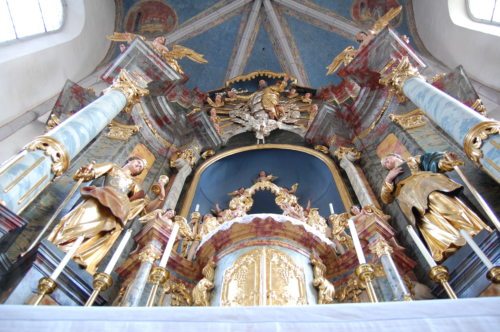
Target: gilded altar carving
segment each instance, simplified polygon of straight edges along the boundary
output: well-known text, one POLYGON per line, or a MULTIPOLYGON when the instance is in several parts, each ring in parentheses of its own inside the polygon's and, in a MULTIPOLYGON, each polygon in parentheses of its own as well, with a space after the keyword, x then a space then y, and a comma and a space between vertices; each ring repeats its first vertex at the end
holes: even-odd
POLYGON ((354 275, 348 279, 348 281, 338 288, 335 296, 335 300, 340 303, 360 303, 360 295, 364 292, 366 288, 358 278, 354 275))
POLYGON ((205 160, 210 158, 211 157, 215 155, 215 151, 213 149, 209 149, 201 153, 201 158, 205 160))
POLYGON ((39 136, 29 143, 25 148, 29 151, 39 150, 44 151, 44 154, 50 157, 52 161, 51 172, 57 177, 63 174, 68 168, 70 164, 70 157, 63 144, 57 140, 52 137, 48 136, 39 136))
POLYGON ((280 251, 270 248, 259 248, 250 251, 240 256, 231 267, 224 272, 221 305, 226 306, 283 305, 302 305, 307 304, 304 273, 301 268, 297 266, 289 256, 280 251))
POLYGON ((393 248, 383 239, 381 239, 374 244, 376 245, 371 246, 371 251, 376 254, 379 258, 384 255, 390 256, 393 252, 393 248))
POLYGON ((490 120, 479 123, 470 129, 464 139, 464 151, 469 158, 474 162, 478 164, 483 155, 481 148, 485 140, 489 138, 489 136, 496 135, 500 134, 500 121, 490 120))
POLYGON ((138 74, 134 73, 130 73, 126 70, 122 69, 119 74, 115 79, 113 83, 109 88, 104 91, 104 94, 112 90, 117 90, 121 92, 126 96, 127 104, 125 108, 125 112, 130 112, 133 106, 140 101, 140 98, 149 94, 149 92, 146 88, 148 83, 138 74))
POLYGON ((113 120, 108 126, 109 130, 109 131, 105 136, 112 139, 127 141, 133 135, 139 131, 140 127, 136 125, 125 125, 113 120))
POLYGON ((198 306, 210 306, 211 290, 215 287, 214 283, 215 269, 216 265, 212 258, 205 266, 202 271, 204 277, 199 281, 193 289, 192 292, 193 305, 198 306))
POLYGON ((359 160, 361 156, 361 152, 356 149, 357 148, 351 147, 345 147, 341 146, 336 150, 335 150, 334 154, 339 160, 345 157, 347 159, 352 162, 359 160))
POLYGON ((345 231, 348 226, 347 221, 350 216, 348 213, 343 213, 329 216, 329 219, 332 225, 332 229, 331 234, 332 240, 336 240, 341 244, 347 249, 354 249, 352 239, 349 234, 345 231))
POLYGON ((486 108, 482 102, 483 101, 479 98, 474 101, 474 102, 470 107, 482 115, 486 116, 486 108))
POLYGON ((342 65, 347 66, 355 57, 358 52, 358 50, 352 46, 348 46, 335 57, 330 64, 326 67, 327 71, 326 75, 331 75, 335 73, 342 65))
POLYGON ((387 70, 395 64, 396 60, 392 59, 381 72, 381 77, 379 83, 389 88, 389 90, 396 94, 399 102, 401 103, 406 101, 406 97, 402 91, 404 83, 410 78, 415 77, 420 77, 418 70, 411 64, 408 57, 404 56, 396 66, 391 70, 387 70))
POLYGON ((51 114, 47 122, 46 126, 46 130, 49 131, 56 127, 57 126, 61 123, 61 121, 55 114, 51 114))
POLYGON ((185 160, 192 168, 196 163, 196 157, 194 151, 191 149, 187 149, 183 150, 179 150, 175 153, 172 156, 170 160, 170 167, 175 169, 176 165, 176 161, 180 159, 181 159, 185 160))
POLYGON ((310 259, 313 266, 313 286, 318 289, 318 304, 330 304, 334 302, 335 293, 335 289, 332 283, 326 279, 324 275, 326 271, 326 267, 318 256, 312 253, 310 259))
POLYGON ((315 145, 314 147, 314 151, 315 150, 327 155, 329 154, 329 150, 328 147, 327 147, 323 145, 315 145))
POLYGON ((412 111, 401 115, 397 115, 393 114, 389 115, 389 119, 399 125, 404 129, 411 129, 420 127, 425 125, 426 123, 425 113, 421 109, 416 109, 412 111))
POLYGON ((164 294, 171 294, 171 301, 170 306, 191 306, 193 303, 193 299, 191 293, 187 288, 184 283, 174 281, 170 279, 166 279, 168 280, 163 284, 164 294))

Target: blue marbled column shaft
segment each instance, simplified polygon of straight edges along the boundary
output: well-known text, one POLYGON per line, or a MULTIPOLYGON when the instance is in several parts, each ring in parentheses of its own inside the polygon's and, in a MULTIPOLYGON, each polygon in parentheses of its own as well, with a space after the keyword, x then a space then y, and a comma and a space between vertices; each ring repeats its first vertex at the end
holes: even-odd
POLYGON ((51 169, 52 161, 50 157, 45 155, 43 151, 37 150, 36 151, 28 152, 21 158, 11 165, 6 167, 4 172, 0 176, 0 200, 2 200, 7 208, 16 213, 20 210, 35 197, 48 185, 52 178, 51 169), (34 168, 30 170, 34 166, 34 168))
POLYGON ((63 144, 71 159, 73 158, 93 139, 112 121, 126 105, 126 98, 124 94, 117 90, 113 90, 88 105, 46 134, 63 144))
MULTIPOLYGON (((126 97, 122 92, 115 90, 110 91, 69 118, 45 135, 53 138, 63 145, 69 156, 70 160, 76 156, 89 142, 97 136, 126 105, 126 97)), ((52 160, 50 156, 45 155, 42 150, 20 152, 25 155, 5 168, 5 172, 0 169, 0 198, 11 211, 18 213, 30 201, 39 194, 54 177, 51 171, 52 160), (21 179, 9 190, 9 185, 17 179, 21 179), (30 167, 36 164, 38 165, 30 171, 30 167)))
MULTIPOLYGON (((489 121, 489 119, 481 115, 445 93, 426 82, 421 78, 414 77, 407 80, 403 86, 403 92, 412 102, 420 108, 439 126, 463 148, 464 140, 470 129, 481 122, 489 121)), ((500 164, 500 151, 495 146, 500 146, 500 142, 499 135, 494 135, 483 141, 482 150, 484 156, 480 159, 480 163, 486 172, 498 182, 500 182, 500 172, 498 168, 500 164)))
POLYGON ((381 255, 380 259, 386 275, 389 284, 393 292, 394 299, 400 301, 404 300, 405 295, 409 295, 410 294, 407 288, 405 287, 401 277, 390 255, 385 254, 381 255))

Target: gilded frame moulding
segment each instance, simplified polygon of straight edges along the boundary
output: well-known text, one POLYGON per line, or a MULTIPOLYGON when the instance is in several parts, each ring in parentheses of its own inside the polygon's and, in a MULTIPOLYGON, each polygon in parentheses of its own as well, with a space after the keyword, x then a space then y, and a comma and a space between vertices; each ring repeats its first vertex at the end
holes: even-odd
MULTIPOLYGON (((240 75, 233 78, 225 82, 225 87, 228 87, 235 83, 241 82, 248 81, 260 76, 277 79, 278 78, 282 78, 288 74, 284 73, 278 73, 270 71, 264 70, 260 70, 262 71, 255 71, 244 75, 240 75)), ((294 77, 290 76, 290 80, 291 80, 293 84, 297 84, 297 79, 294 77)))
POLYGON ((319 159, 327 166, 331 173, 334 182, 336 183, 341 199, 346 211, 351 207, 353 203, 346 186, 335 163, 326 155, 322 153, 306 147, 290 145, 288 144, 260 144, 258 145, 251 145, 230 150, 219 154, 205 161, 197 168, 185 198, 183 202, 180 215, 184 216, 188 215, 190 206, 191 206, 202 174, 209 166, 222 159, 229 156, 248 151, 273 149, 282 150, 290 150, 305 153, 313 156, 319 159))
POLYGON ((421 127, 426 125, 426 118, 425 114, 422 110, 417 108, 417 109, 407 113, 399 115, 391 114, 389 115, 389 119, 393 122, 397 124, 406 130, 421 127))
POLYGON ((481 149, 484 141, 488 139, 492 135, 496 135, 500 133, 500 121, 492 120, 490 121, 480 122, 470 129, 466 136, 465 136, 463 145, 464 147, 464 151, 469 158, 474 162, 479 165, 480 160, 483 156, 483 153, 481 149))

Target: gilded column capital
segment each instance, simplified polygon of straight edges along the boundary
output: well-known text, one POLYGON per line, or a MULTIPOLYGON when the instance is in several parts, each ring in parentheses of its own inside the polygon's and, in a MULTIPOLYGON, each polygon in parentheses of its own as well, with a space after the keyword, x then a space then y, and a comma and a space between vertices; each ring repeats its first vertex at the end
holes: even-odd
POLYGON ((393 114, 389 115, 389 119, 394 122, 400 126, 404 129, 410 129, 420 127, 426 125, 425 117, 425 113, 420 109, 416 109, 412 111, 404 114, 398 115, 393 114))
POLYGON ((160 258, 160 254, 157 248, 150 244, 149 244, 142 249, 138 256, 139 261, 144 262, 154 263, 154 261, 160 258))
POLYGON ((192 168, 196 163, 196 159, 195 152, 191 149, 188 149, 184 150, 179 150, 173 154, 170 160, 170 167, 172 168, 176 168, 177 166, 177 160, 181 159, 185 160, 192 168))
POLYGON ((370 248, 372 252, 376 254, 379 258, 384 255, 388 255, 389 257, 393 252, 393 248, 383 239, 381 239, 378 241, 370 248))
POLYGON ((51 172, 57 177, 61 175, 69 168, 70 162, 70 157, 64 145, 60 142, 52 137, 48 136, 39 136, 33 140, 33 141, 26 145, 25 149, 29 151, 33 151, 38 150, 44 151, 44 154, 50 157, 52 161, 51 172))
POLYGON ((334 152, 335 156, 340 160, 345 157, 347 159, 352 162, 359 160, 361 156, 361 152, 356 149, 357 148, 351 147, 345 147, 341 146, 334 152))
POLYGON ((465 137, 463 145, 464 147, 464 151, 469 158, 474 162, 478 164, 480 160, 483 156, 483 153, 481 149, 484 141, 490 137, 488 136, 499 134, 500 132, 500 121, 491 120, 489 121, 484 121, 477 124, 471 128, 465 137))
POLYGON ((416 77, 421 77, 417 69, 410 64, 409 58, 406 56, 401 58, 400 62, 394 66, 397 60, 394 59, 389 62, 380 73, 381 77, 379 83, 387 87, 396 94, 399 102, 401 103, 406 101, 406 97, 403 93, 402 89, 404 84, 409 78, 416 77))
POLYGON ((149 92, 146 88, 147 84, 143 77, 135 73, 130 73, 122 68, 119 75, 115 79, 111 87, 110 87, 104 92, 108 92, 111 90, 117 90, 121 92, 126 96, 127 102, 125 109, 126 112, 130 112, 131 108, 137 103, 139 102, 140 98, 149 94, 149 92))

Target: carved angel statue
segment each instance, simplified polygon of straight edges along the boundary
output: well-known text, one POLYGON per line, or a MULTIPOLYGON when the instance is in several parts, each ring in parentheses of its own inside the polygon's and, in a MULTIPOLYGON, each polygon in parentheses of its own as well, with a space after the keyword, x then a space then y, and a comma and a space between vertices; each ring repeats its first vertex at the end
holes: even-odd
POLYGON ((326 279, 324 275, 326 271, 326 267, 318 256, 312 253, 310 257, 311 263, 313 266, 313 275, 314 277, 313 282, 313 286, 318 289, 318 304, 330 304, 334 302, 335 293, 335 289, 332 283, 326 279))
POLYGON ((192 291, 193 304, 196 306, 210 306, 210 291, 215 287, 214 283, 215 269, 216 265, 212 258, 210 260, 204 268, 203 267, 202 273, 204 277, 195 286, 192 291))
POLYGON ((353 46, 349 46, 341 52, 332 60, 331 64, 327 66, 327 75, 334 74, 342 65, 347 66, 354 58, 358 52, 366 46, 375 36, 377 34, 387 26, 391 20, 395 18, 402 10, 402 6, 392 8, 385 14, 376 21, 373 25, 367 32, 363 31, 359 31, 355 36, 356 40, 360 43, 359 49, 355 49, 353 46))
POLYGON ((160 55, 164 58, 165 62, 171 66, 175 70, 179 73, 183 74, 183 71, 177 61, 186 57, 192 61, 203 64, 208 62, 202 54, 198 53, 191 49, 180 45, 173 45, 172 50, 170 50, 165 44, 167 39, 163 36, 156 37, 153 41, 148 41, 144 36, 126 32, 122 33, 118 32, 114 32, 113 35, 107 36, 108 39, 114 41, 131 43, 135 38, 139 38, 144 41, 156 51, 160 55))
POLYGON ((327 71, 326 75, 330 75, 335 73, 340 67, 342 65, 346 66, 353 60, 356 55, 358 51, 352 46, 349 46, 346 48, 341 52, 332 60, 331 64, 326 67, 327 71))
POLYGON ((261 170, 259 173, 258 177, 255 182, 259 182, 266 181, 272 182, 277 179, 279 178, 271 174, 267 174, 265 171, 261 170))

